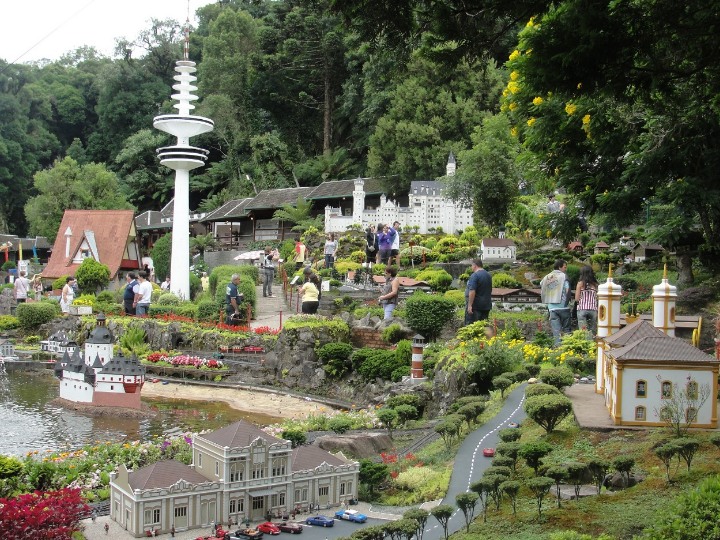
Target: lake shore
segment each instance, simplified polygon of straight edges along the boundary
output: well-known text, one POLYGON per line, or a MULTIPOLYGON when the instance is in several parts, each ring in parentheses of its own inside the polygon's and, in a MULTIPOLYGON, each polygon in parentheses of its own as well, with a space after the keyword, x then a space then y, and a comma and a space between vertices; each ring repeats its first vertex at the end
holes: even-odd
POLYGON ((164 384, 146 381, 142 389, 142 396, 197 401, 223 401, 233 408, 241 411, 257 413, 275 417, 298 419, 306 418, 309 414, 316 414, 329 410, 327 405, 310 400, 282 394, 257 390, 253 390, 172 383, 164 384))

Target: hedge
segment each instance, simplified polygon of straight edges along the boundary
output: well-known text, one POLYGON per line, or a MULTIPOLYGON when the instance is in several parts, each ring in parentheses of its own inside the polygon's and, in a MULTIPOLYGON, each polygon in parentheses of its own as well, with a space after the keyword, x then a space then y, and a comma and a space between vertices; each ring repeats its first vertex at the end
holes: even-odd
POLYGON ((59 305, 54 302, 46 301, 40 302, 22 303, 17 306, 16 315, 19 321, 20 325, 23 329, 33 329, 50 321, 60 314, 60 310, 59 305))
POLYGON ((210 291, 214 296, 217 292, 218 285, 220 285, 224 296, 224 286, 229 283, 232 275, 237 273, 242 276, 247 276, 253 281, 253 285, 259 281, 259 269, 253 265, 222 265, 213 269, 209 277, 209 283, 210 291))
POLYGON ((405 305, 407 323, 414 330, 430 341, 434 341, 439 335, 446 324, 454 318, 457 306, 453 301, 440 296, 427 294, 421 291, 418 291, 407 299, 405 305))

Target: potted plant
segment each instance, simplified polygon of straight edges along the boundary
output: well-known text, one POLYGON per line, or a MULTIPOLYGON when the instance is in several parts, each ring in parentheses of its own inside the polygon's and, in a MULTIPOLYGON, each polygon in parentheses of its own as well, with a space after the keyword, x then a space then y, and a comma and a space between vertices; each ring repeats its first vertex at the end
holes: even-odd
POLYGON ((94 295, 82 295, 74 300, 72 306, 69 306, 69 310, 70 314, 75 315, 88 315, 92 314, 95 299, 94 295))

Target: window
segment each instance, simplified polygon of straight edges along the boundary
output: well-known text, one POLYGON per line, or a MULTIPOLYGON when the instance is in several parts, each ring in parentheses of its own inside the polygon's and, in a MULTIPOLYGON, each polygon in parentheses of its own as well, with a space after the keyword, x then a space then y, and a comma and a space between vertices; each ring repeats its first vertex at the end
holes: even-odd
POLYGON ((667 421, 671 419, 671 411, 669 407, 663 407, 660 411, 660 419, 663 421, 667 421))
POLYGON ((671 399, 672 397, 672 383, 668 381, 663 381, 661 387, 661 395, 662 399, 671 399))
POLYGON ((697 417, 697 409, 693 407, 689 407, 686 411, 685 418, 686 423, 690 424, 696 421, 697 417))
POLYGON ((340 489, 339 494, 341 495, 345 495, 345 492, 346 486, 344 482, 343 482, 341 483, 340 484, 340 489))
POLYGON ((646 381, 644 380, 638 380, 636 383, 636 397, 639 398, 645 398, 647 394, 647 388, 646 381))
POLYGON ((261 464, 255 464, 253 465, 252 474, 252 479, 257 479, 264 478, 264 464, 260 463, 261 464))
POLYGON ((174 510, 174 514, 176 518, 186 517, 187 515, 187 507, 183 506, 184 507, 176 507, 174 510))
POLYGON ((273 494, 271 498, 271 506, 273 507, 284 506, 285 504, 285 493, 281 493, 277 494, 273 494))
POLYGON ((687 388, 686 392, 687 394, 687 398, 693 400, 697 400, 699 395, 698 384, 696 381, 689 381, 687 384, 687 388))
POLYGON ((286 458, 282 457, 283 458, 275 458, 273 461, 272 476, 281 476, 286 474, 286 458))
POLYGON ((639 406, 635 408, 635 420, 642 421, 646 420, 646 411, 645 407, 641 406, 639 406))
POLYGON ((202 454, 200 453, 198 453, 198 466, 201 467, 202 467, 202 454))
POLYGON ((260 496, 261 497, 253 497, 252 500, 252 506, 253 510, 259 510, 264 508, 264 497, 260 496))
POLYGON ((243 460, 231 460, 230 465, 230 482, 243 481, 245 463, 243 460))
POLYGON ((230 499, 229 504, 229 514, 233 514, 241 512, 244 512, 244 499, 230 499))
POLYGON ((160 523, 160 518, 161 512, 160 508, 153 508, 151 509, 145 509, 144 514, 144 525, 152 525, 160 523))
POLYGON ((215 475, 218 476, 219 476, 219 461, 216 461, 215 464, 215 475))
POLYGON ((327 486, 323 487, 320 487, 318 491, 319 496, 327 496, 329 493, 329 487, 327 486))

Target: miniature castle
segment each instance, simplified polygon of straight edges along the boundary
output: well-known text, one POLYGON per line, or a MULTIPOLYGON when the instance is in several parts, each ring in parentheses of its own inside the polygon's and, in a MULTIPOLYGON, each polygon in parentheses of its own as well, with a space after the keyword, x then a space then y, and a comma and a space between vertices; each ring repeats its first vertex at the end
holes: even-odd
POLYGON ((66 336, 54 336, 46 344, 47 349, 63 354, 56 360, 54 371, 60 382, 60 398, 76 403, 105 407, 119 407, 137 409, 141 408, 141 390, 145 380, 145 369, 136 357, 126 358, 122 354, 114 355, 113 350, 114 337, 105 324, 106 320, 103 314, 97 316, 97 325, 85 343, 84 353, 82 353, 76 343, 68 340, 66 336), (59 338, 64 340, 60 342, 54 340, 59 338))

